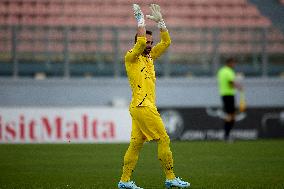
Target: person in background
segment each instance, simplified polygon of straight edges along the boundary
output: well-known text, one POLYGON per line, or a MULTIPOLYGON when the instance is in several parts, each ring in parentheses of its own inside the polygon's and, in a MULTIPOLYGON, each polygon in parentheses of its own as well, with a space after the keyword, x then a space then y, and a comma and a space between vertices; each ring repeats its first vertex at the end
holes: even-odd
POLYGON ((235 123, 236 110, 235 105, 235 100, 236 90, 242 91, 243 89, 241 85, 236 80, 236 75, 234 69, 235 65, 238 61, 232 57, 227 59, 226 58, 225 65, 218 70, 217 75, 219 93, 221 97, 223 108, 224 113, 226 113, 226 116, 224 120, 224 140, 227 141, 231 141, 230 133, 235 123))

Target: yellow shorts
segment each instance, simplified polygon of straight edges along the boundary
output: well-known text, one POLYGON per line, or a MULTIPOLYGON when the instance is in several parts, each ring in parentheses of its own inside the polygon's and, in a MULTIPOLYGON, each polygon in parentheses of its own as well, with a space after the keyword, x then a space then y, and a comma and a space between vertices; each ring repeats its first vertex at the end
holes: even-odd
POLYGON ((170 136, 168 136, 164 125, 160 115, 156 107, 148 107, 144 106, 140 107, 136 107, 130 107, 130 112, 132 119, 132 127, 131 138, 142 139, 148 141, 154 140, 158 140, 165 137, 167 138, 170 136))

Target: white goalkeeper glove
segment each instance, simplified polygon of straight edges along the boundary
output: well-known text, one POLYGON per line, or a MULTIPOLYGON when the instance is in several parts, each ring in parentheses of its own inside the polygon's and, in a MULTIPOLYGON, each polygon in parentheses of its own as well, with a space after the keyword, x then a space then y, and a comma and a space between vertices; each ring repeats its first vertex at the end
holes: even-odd
POLYGON ((139 5, 137 4, 133 4, 133 7, 134 15, 137 21, 138 27, 143 27, 145 26, 145 22, 144 15, 139 5))
POLYGON ((151 3, 150 8, 152 12, 152 15, 146 15, 146 18, 150 19, 156 22, 157 22, 157 24, 158 28, 162 29, 166 29, 166 26, 164 21, 162 17, 161 11, 160 10, 160 6, 156 4, 152 4, 151 3))

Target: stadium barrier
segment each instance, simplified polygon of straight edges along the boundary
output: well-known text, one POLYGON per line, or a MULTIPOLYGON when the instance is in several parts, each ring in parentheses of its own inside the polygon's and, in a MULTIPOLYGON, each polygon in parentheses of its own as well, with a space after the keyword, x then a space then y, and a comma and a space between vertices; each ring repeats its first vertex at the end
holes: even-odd
MULTIPOLYGON (((173 107, 165 108, 165 107, 160 109, 160 113, 163 119, 169 135, 172 140, 222 140, 224 135, 223 125, 224 113, 220 107, 205 107, 185 108, 173 107)), ((280 115, 284 113, 284 109, 280 107, 276 108, 268 107, 253 107, 255 108, 250 108, 245 112, 237 113, 236 118, 236 123, 230 135, 235 139, 242 140, 255 140, 261 138, 284 138, 284 122, 280 115), (267 119, 267 116, 274 114, 273 119, 267 119), (263 119, 266 119, 264 125, 263 123, 263 119)))
POLYGON ((130 138, 131 122, 129 113, 127 108, 108 108, 104 107, 96 108, 61 108, 57 107, 47 108, 36 108, 28 107, 22 108, 16 107, 18 108, 0 108, 0 143, 78 143, 107 143, 128 142, 130 138))
MULTIPOLYGON (((0 76, 29 77, 43 78, 46 77, 93 77, 97 76, 120 77, 126 76, 123 61, 125 52, 132 47, 134 38, 136 31, 134 27, 105 27, 83 26, 79 27, 71 26, 10 26, 0 25, 0 76)), ((157 64, 156 68, 157 76, 173 77, 180 76, 211 76, 215 74, 218 68, 227 56, 235 56, 240 62, 237 67, 238 71, 243 73, 247 76, 281 76, 284 71, 283 59, 284 45, 284 35, 278 30, 271 27, 240 27, 236 28, 232 27, 219 28, 209 27, 171 27, 170 32, 172 40, 172 44, 164 56, 157 60, 157 62, 163 62, 163 65, 157 64)), ((159 41, 158 29, 149 27, 149 29, 154 31, 154 43, 159 41)))
MULTIPOLYGON (((38 107, 28 107, 22 108, 16 107, 10 108, 0 108, 0 143, 8 143, 12 144, 17 143, 61 143, 65 144, 76 143, 120 143, 129 142, 131 130, 131 119, 127 108, 111 107, 98 107, 94 108, 78 107, 67 108, 59 107, 40 108, 38 107)), ((220 109, 211 107, 203 108, 176 108, 172 107, 166 108, 159 108, 159 110, 167 131, 172 140, 222 140, 224 132, 223 127, 222 113, 220 109)), ((283 114, 283 108, 250 108, 244 113, 238 114, 236 124, 231 133, 234 139, 245 140, 255 140, 259 138, 275 138, 284 137, 284 123, 281 114, 283 114), (268 120, 267 116, 273 114, 278 116, 268 120), (265 125, 261 122, 266 118, 265 125)))

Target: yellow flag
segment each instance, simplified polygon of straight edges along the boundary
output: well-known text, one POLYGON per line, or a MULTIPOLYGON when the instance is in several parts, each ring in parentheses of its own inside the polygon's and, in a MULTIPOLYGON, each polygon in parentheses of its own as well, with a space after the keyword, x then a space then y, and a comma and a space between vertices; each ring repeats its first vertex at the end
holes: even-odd
POLYGON ((240 112, 245 112, 246 110, 246 104, 245 95, 243 91, 241 91, 240 94, 239 109, 240 112))

